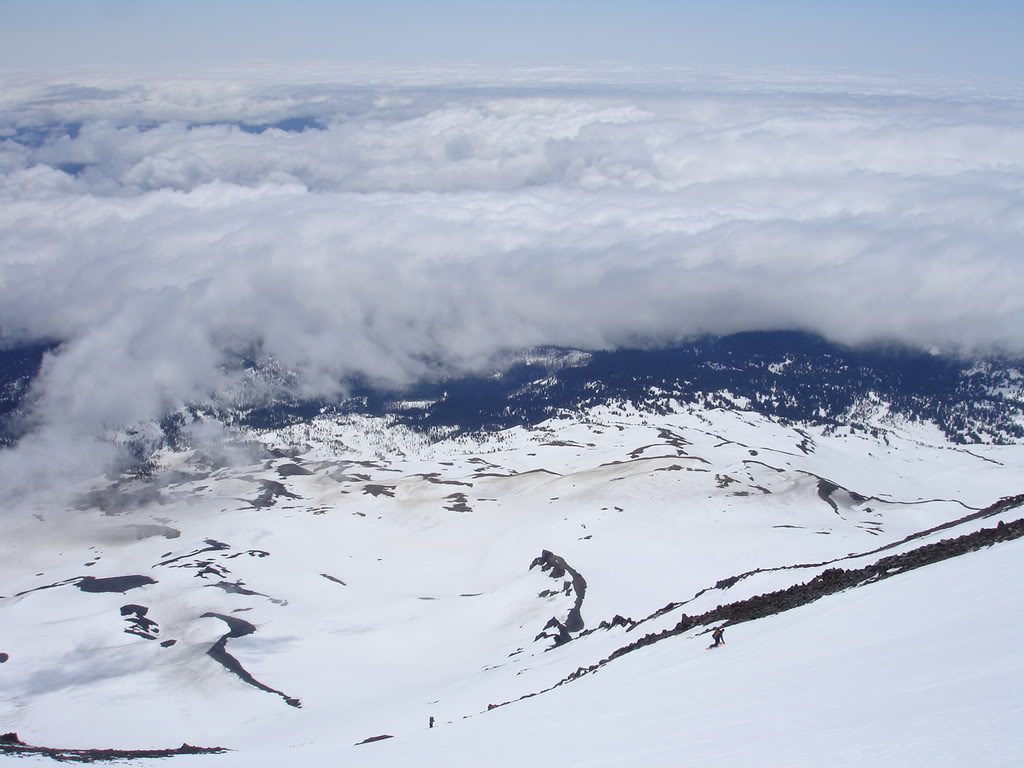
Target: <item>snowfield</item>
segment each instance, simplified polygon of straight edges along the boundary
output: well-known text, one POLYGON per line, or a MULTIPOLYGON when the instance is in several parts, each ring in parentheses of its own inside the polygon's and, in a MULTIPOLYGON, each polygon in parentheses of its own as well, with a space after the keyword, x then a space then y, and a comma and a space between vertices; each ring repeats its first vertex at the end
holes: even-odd
POLYGON ((710 625, 695 625, 572 678, 637 639, 728 604, 811 581, 831 568, 852 569, 1024 517, 1018 503, 987 509, 1001 498, 1024 492, 1024 451, 1020 446, 952 445, 924 425, 881 426, 876 433, 789 426, 753 413, 686 408, 664 415, 604 407, 527 429, 435 440, 361 416, 249 435, 248 460, 223 463, 198 451, 165 455, 155 479, 95 479, 70 510, 40 496, 9 511, 0 548, 0 650, 11 657, 0 668, 0 732, 16 732, 25 743, 55 747, 138 749, 191 745, 228 748, 225 754, 174 757, 175 765, 518 765, 541 762, 568 766, 677 765, 838 766, 1024 765, 1024 660, 1023 542, 1008 541, 827 596, 776 615, 726 625, 726 647, 708 651, 710 625))
MULTIPOLYGON (((414 764, 516 766, 537 761, 580 766, 677 765, 840 766, 906 766, 1019 765, 1024 756, 1019 727, 1024 708, 1020 694, 1024 665, 1018 650, 1024 638, 1024 600, 1016 587, 1024 576, 1024 544, 1016 543, 975 554, 727 631, 725 647, 708 653, 705 636, 676 638, 622 658, 602 671, 544 695, 432 732, 417 732, 362 748, 347 758, 352 765, 395 766, 414 764)), ((309 760, 309 764, 330 764, 328 751, 296 751, 265 758, 309 760)))

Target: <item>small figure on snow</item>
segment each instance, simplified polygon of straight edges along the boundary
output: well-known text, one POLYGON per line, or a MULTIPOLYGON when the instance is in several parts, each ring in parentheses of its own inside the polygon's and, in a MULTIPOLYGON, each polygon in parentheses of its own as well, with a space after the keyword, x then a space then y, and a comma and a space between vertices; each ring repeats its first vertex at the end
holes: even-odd
POLYGON ((435 723, 435 719, 434 716, 430 716, 429 719, 429 728, 434 728, 435 723))
POLYGON ((715 628, 712 632, 712 638, 715 642, 708 648, 714 648, 725 644, 724 637, 724 627, 720 627, 715 628))

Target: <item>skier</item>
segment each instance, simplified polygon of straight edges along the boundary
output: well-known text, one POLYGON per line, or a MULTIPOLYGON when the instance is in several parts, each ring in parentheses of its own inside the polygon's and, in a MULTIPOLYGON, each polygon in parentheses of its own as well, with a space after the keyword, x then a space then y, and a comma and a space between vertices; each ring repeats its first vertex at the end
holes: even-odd
POLYGON ((716 628, 712 631, 712 638, 715 642, 708 648, 714 648, 724 644, 724 628, 720 626, 716 628))

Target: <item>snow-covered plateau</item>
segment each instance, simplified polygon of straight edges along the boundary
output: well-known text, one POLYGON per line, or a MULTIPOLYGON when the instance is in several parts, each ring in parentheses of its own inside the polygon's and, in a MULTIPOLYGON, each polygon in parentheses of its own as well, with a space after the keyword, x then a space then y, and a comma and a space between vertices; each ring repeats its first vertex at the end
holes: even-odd
MULTIPOLYGON (((199 449, 163 451, 147 478, 98 478, 80 488, 73 511, 39 498, 26 514, 6 515, 0 550, 0 728, 26 744, 56 748, 142 750, 194 745, 226 751, 173 756, 178 766, 373 765, 756 766, 1007 766, 1024 764, 1024 657, 1024 541, 1024 450, 1020 445, 956 444, 923 423, 908 421, 857 429, 795 424, 756 412, 682 404, 658 412, 607 403, 537 424, 431 440, 383 417, 332 414, 278 429, 247 430, 241 458, 228 463, 199 449), (716 626, 725 626, 725 645, 708 650, 716 626)), ((0 760, 88 757, 87 753, 40 754, 10 743, 0 760)))

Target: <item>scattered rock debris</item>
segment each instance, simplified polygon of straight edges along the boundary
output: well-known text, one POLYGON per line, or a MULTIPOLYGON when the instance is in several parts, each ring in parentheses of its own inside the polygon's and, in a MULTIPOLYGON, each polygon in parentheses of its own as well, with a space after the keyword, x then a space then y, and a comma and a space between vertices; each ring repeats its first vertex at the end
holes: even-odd
POLYGON ((179 747, 171 749, 133 749, 129 750, 109 749, 87 749, 57 748, 32 745, 23 742, 15 731, 0 735, 0 754, 18 756, 37 755, 50 758, 60 762, 73 762, 84 763, 109 762, 133 759, 162 758, 185 755, 222 754, 230 751, 222 747, 199 747, 184 743, 179 747))

